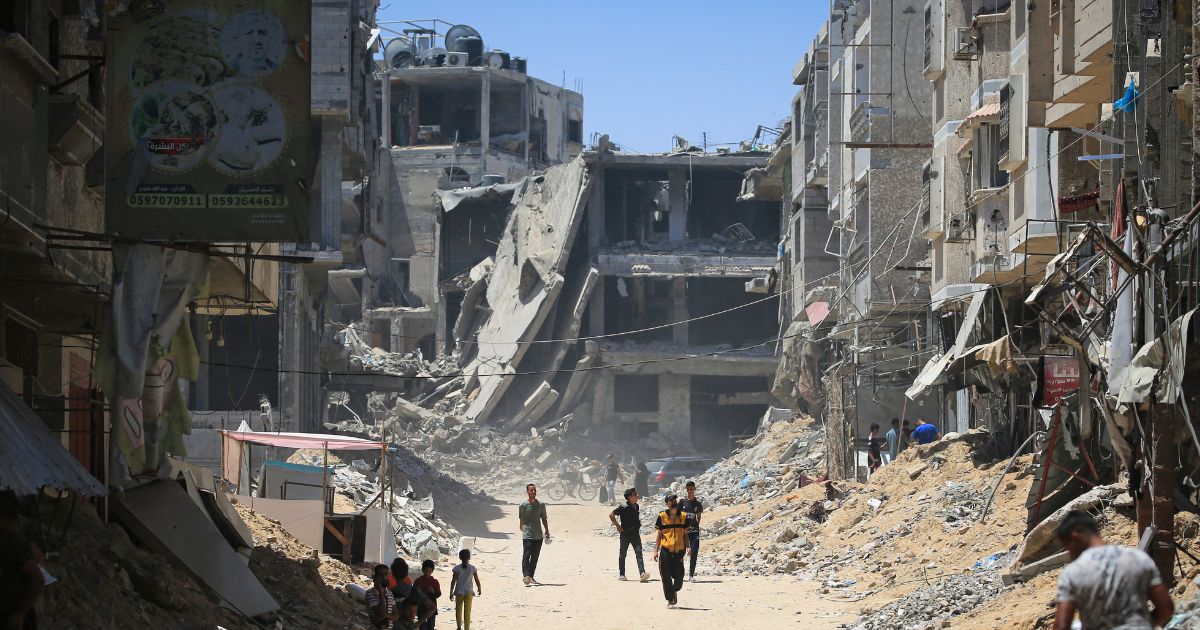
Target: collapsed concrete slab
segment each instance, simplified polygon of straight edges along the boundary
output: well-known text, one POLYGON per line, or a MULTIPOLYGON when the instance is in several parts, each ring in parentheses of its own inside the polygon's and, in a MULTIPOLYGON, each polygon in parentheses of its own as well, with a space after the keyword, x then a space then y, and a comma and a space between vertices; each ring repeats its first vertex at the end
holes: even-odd
POLYGON ((559 399, 559 393, 551 387, 550 383, 543 381, 530 397, 526 399, 521 411, 511 420, 511 426, 514 430, 519 429, 529 422, 536 422, 559 399))
POLYGON ((280 607, 247 566, 242 556, 235 552, 203 508, 192 499, 182 485, 174 481, 157 481, 125 491, 122 497, 112 502, 113 514, 139 540, 202 583, 233 609, 251 619, 277 612, 280 607))
POLYGON ((568 257, 579 228, 590 190, 587 168, 582 160, 578 159, 570 163, 551 168, 544 175, 528 178, 518 203, 509 216, 502 239, 497 249, 494 266, 486 291, 486 301, 491 310, 474 332, 477 354, 463 370, 479 381, 467 410, 467 416, 473 419, 487 420, 511 384, 511 380, 545 321, 552 312, 564 284, 563 275, 568 257))

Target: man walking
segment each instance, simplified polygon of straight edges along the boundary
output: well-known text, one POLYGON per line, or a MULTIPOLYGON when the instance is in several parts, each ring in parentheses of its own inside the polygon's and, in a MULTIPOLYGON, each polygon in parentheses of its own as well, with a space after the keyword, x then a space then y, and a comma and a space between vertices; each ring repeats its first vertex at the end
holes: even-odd
POLYGON ((891 419, 891 427, 885 436, 887 447, 887 452, 885 464, 891 464, 896 458, 900 450, 901 430, 901 423, 900 419, 895 417, 891 419))
POLYGON ((537 491, 535 484, 531 483, 526 485, 527 495, 527 501, 521 504, 518 511, 523 544, 522 563, 523 581, 526 587, 537 583, 534 577, 544 538, 549 538, 550 534, 545 505, 536 499, 537 491))
POLYGON ((607 496, 609 501, 614 505, 619 505, 615 498, 615 490, 617 482, 623 482, 623 475, 614 455, 610 453, 607 457, 606 482, 607 496))
POLYGON ((1174 614, 1174 606, 1168 590, 1153 560, 1141 550, 1106 544, 1099 534, 1097 524, 1089 513, 1072 509, 1058 526, 1057 535, 1073 561, 1059 575, 1054 630, 1069 630, 1077 611, 1084 628, 1121 628, 1133 630, 1148 629, 1166 624, 1174 614), (1147 598, 1154 604, 1153 616, 1148 610, 1147 598))
POLYGON ((912 432, 912 440, 919 445, 929 444, 941 439, 941 434, 938 430, 935 425, 926 422, 919 418, 916 422, 916 426, 912 432))
POLYGON ((664 594, 670 608, 674 608, 678 604, 677 593, 683 587, 684 575, 683 559, 688 552, 685 540, 686 518, 679 508, 677 495, 669 495, 666 500, 667 509, 659 514, 655 527, 657 531, 656 546, 653 559, 659 563, 660 578, 662 582, 664 594))
POLYGON ((645 582, 649 579, 649 574, 645 571, 640 533, 641 522, 640 517, 639 495, 635 488, 625 490, 624 496, 627 502, 613 510, 610 514, 610 520, 619 532, 620 542, 620 548, 618 565, 619 575, 618 580, 626 581, 625 568, 626 555, 629 547, 633 548, 639 572, 640 581, 645 582))
POLYGON ((689 571, 689 581, 695 582, 695 573, 700 541, 700 522, 704 508, 702 502, 696 497, 696 486, 694 481, 690 480, 685 484, 686 498, 679 502, 680 509, 685 515, 687 527, 688 548, 690 552, 689 571))

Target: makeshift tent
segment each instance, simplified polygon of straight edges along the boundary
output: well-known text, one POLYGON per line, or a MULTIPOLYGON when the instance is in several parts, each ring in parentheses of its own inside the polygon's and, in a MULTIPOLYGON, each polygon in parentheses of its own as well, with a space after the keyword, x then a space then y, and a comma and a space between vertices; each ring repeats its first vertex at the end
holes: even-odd
POLYGON ((44 488, 75 492, 84 496, 104 496, 107 491, 103 484, 90 474, 62 445, 50 432, 41 419, 4 383, 0 382, 0 447, 0 489, 9 489, 20 495, 36 495, 44 488))
MULTIPOLYGON (((370 562, 388 562, 395 557, 394 534, 389 518, 380 518, 367 513, 376 501, 371 502, 358 513, 350 516, 333 514, 329 484, 328 451, 359 451, 380 450, 385 468, 380 474, 382 490, 378 498, 391 495, 387 483, 386 456, 387 442, 328 434, 255 432, 243 424, 237 431, 222 431, 222 473, 225 478, 239 487, 239 494, 248 484, 245 462, 249 459, 246 449, 253 444, 272 447, 322 450, 326 461, 320 467, 264 462, 259 495, 274 498, 284 497, 313 498, 313 493, 280 491, 292 484, 297 490, 315 483, 296 480, 313 471, 320 480, 320 501, 300 501, 309 509, 316 509, 315 518, 320 519, 325 530, 339 542, 343 558, 349 562, 356 523, 365 520, 367 531, 364 561, 370 562), (263 493, 268 483, 272 489, 263 493)), ((294 536, 312 539, 311 525, 314 515, 300 515, 298 511, 273 504, 267 509, 294 536)), ((250 501, 252 511, 258 499, 250 501)), ((323 543, 315 546, 324 551, 323 543)))

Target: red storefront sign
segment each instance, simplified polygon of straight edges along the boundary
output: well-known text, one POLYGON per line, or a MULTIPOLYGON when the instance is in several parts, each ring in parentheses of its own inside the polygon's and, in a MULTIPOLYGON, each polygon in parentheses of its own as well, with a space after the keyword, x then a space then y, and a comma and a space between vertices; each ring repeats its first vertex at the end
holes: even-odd
POLYGON ((1052 407, 1067 395, 1079 390, 1080 384, 1080 371, 1077 357, 1069 356, 1043 356, 1043 364, 1041 390, 1041 407, 1052 407))

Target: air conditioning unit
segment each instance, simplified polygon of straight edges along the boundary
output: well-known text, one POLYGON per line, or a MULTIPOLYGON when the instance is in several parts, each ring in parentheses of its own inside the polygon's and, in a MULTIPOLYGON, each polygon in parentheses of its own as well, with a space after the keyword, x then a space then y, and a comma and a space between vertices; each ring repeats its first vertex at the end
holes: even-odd
POLYGON ((926 5, 924 12, 924 22, 925 32, 924 36, 923 75, 925 79, 932 81, 941 77, 944 72, 944 64, 945 54, 944 37, 946 25, 946 17, 944 0, 930 0, 926 5))
POLYGON ((469 53, 463 52, 447 52, 444 61, 442 65, 446 67, 467 67, 469 60, 469 53))
POLYGON ((972 31, 972 27, 956 27, 953 32, 953 57, 955 60, 966 61, 978 59, 979 55, 977 43, 972 31))

